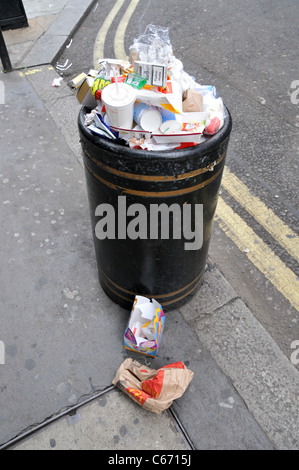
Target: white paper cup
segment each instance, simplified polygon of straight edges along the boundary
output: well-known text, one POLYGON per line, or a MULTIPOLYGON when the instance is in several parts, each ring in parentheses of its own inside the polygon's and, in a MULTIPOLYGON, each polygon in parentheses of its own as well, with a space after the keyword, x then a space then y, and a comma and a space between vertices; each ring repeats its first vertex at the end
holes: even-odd
POLYGON ((143 130, 151 132, 158 130, 162 122, 162 118, 160 113, 158 109, 153 106, 149 106, 141 102, 136 102, 134 108, 134 120, 143 130))
POLYGON ((128 129, 132 129, 133 123, 134 104, 136 96, 135 90, 130 86, 126 84, 122 83, 118 83, 118 93, 117 91, 117 87, 115 83, 113 83, 106 86, 102 91, 101 98, 106 108, 106 112, 108 116, 109 120, 111 126, 128 129))
POLYGON ((160 131, 164 134, 176 133, 181 132, 182 128, 182 118, 181 116, 164 109, 161 109, 162 123, 160 127, 160 131))

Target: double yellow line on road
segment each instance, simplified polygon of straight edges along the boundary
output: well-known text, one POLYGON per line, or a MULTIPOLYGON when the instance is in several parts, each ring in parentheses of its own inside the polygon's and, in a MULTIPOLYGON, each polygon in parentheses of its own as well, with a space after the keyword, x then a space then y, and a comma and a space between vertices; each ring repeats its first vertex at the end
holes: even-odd
POLYGON ((246 223, 241 217, 232 210, 230 206, 224 202, 222 198, 219 198, 217 209, 216 218, 221 228, 240 250, 245 253, 248 258, 290 303, 294 307, 299 310, 298 280, 296 276, 267 245, 246 223))
MULTIPOLYGON (((294 307, 299 311, 299 281, 294 273, 267 245, 225 201, 220 197, 215 215, 220 227, 235 244, 275 287, 290 303, 294 307)), ((252 194, 246 185, 227 169, 225 169, 222 182, 224 188, 289 254, 294 260, 299 261, 299 240, 296 234, 269 208, 257 197, 252 194)), ((126 0, 117 0, 100 29, 95 42, 94 51, 94 67, 97 68, 98 60, 105 57, 104 50, 107 33, 120 10, 124 4, 126 0)), ((114 47, 115 57, 122 59, 127 58, 124 46, 125 33, 129 22, 140 0, 132 0, 121 19, 117 28, 114 39, 114 47)))
MULTIPOLYGON (((247 224, 239 215, 234 212, 230 206, 229 207, 220 196, 218 203, 216 214, 216 219, 224 232, 248 258, 290 303, 294 307, 299 311, 299 280, 293 271, 287 267, 284 263, 252 229, 247 224)), ((223 176, 222 185, 247 212, 252 215, 259 224, 298 262, 299 257, 299 240, 296 234, 269 208, 258 198, 251 194, 247 186, 226 168, 223 176)))
MULTIPOLYGON (((100 59, 104 58, 104 50, 106 38, 108 32, 118 13, 124 4, 126 0, 117 0, 115 4, 106 18, 97 35, 94 46, 94 50, 93 59, 94 66, 97 70, 98 64, 100 59)), ((125 51, 124 42, 125 33, 129 22, 140 0, 131 0, 131 1, 125 13, 121 19, 115 34, 114 43, 114 47, 115 57, 119 59, 127 59, 127 55, 125 51)))
POLYGON ((139 0, 131 0, 131 2, 122 19, 120 22, 115 35, 114 46, 115 56, 120 59, 128 59, 128 57, 125 50, 124 43, 124 39, 126 30, 129 22, 139 2, 139 0))
POLYGON ((243 183, 232 173, 225 167, 223 178, 222 185, 246 210, 250 214, 267 230, 269 234, 279 242, 282 247, 286 249, 291 256, 297 261, 299 261, 299 239, 293 231, 269 208, 257 197, 251 194, 247 186, 243 183))

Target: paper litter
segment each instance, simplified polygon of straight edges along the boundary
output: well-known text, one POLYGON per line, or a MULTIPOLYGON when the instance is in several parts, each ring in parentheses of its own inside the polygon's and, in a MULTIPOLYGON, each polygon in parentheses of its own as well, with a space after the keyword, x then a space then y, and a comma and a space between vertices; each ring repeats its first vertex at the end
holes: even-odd
POLYGON ((73 85, 77 85, 83 80, 78 90, 77 97, 81 104, 87 106, 91 109, 86 115, 86 123, 91 131, 116 142, 137 149, 156 151, 166 150, 198 145, 217 133, 223 125, 226 113, 222 98, 218 96, 215 86, 200 84, 184 70, 182 62, 175 57, 169 37, 169 29, 149 24, 142 35, 135 39, 129 49, 130 61, 105 58, 99 58, 99 69, 91 79, 90 73, 85 77, 81 74, 73 79, 73 85), (101 120, 95 118, 101 116, 101 120))
POLYGON ((135 360, 128 358, 120 366, 112 383, 146 410, 158 414, 171 406, 174 400, 180 398, 185 392, 194 376, 193 371, 187 369, 182 361, 166 365, 156 370, 143 365, 135 360))

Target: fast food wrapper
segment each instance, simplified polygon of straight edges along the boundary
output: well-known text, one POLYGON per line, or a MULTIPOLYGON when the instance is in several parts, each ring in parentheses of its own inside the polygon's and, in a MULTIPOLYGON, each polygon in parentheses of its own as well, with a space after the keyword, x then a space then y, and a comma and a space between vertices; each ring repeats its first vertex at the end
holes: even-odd
POLYGON ((163 331, 165 319, 165 315, 161 305, 153 299, 151 300, 142 296, 135 296, 134 302, 127 327, 124 336, 124 342, 125 348, 143 354, 150 356, 156 356, 163 331))
POLYGON ((183 104, 182 106, 183 112, 202 112, 203 106, 203 98, 201 94, 195 90, 189 89, 191 90, 186 90, 183 95, 183 104))
POLYGON ((174 400, 179 398, 183 395, 190 383, 194 374, 191 370, 187 369, 183 362, 178 362, 169 364, 156 370, 150 368, 139 363, 138 361, 128 358, 120 366, 112 383, 135 401, 146 410, 158 414, 171 406, 174 400))

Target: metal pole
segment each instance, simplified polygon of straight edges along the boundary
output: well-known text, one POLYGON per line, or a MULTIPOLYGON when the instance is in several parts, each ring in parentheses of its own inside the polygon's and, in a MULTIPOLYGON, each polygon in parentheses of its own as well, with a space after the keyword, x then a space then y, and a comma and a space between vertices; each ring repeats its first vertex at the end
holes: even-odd
POLYGON ((0 55, 4 71, 8 72, 12 71, 12 67, 8 52, 6 46, 3 36, 1 28, 0 29, 0 55))

